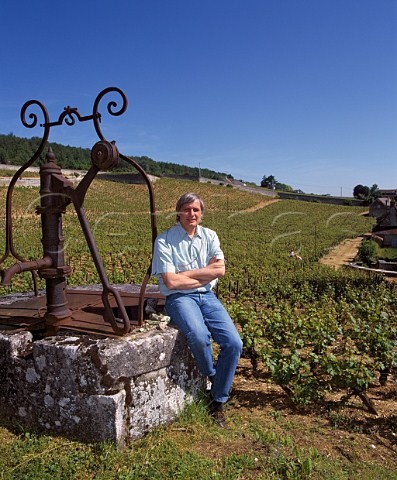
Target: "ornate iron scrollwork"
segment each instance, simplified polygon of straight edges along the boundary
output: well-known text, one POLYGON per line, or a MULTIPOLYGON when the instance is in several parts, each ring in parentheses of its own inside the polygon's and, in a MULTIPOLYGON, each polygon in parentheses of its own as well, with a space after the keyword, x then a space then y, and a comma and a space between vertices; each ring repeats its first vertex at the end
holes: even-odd
MULTIPOLYGON (((72 201, 75 208, 103 287, 102 301, 105 307, 105 317, 111 324, 116 334, 125 334, 130 328, 129 320, 118 291, 110 285, 84 211, 83 204, 86 192, 99 170, 113 169, 120 157, 139 171, 144 178, 149 191, 151 215, 152 243, 157 236, 153 187, 147 174, 135 161, 119 153, 115 143, 106 140, 100 127, 101 117, 99 106, 103 98, 108 94, 115 93, 121 97, 121 106, 114 99, 107 103, 107 112, 113 116, 120 116, 126 111, 128 103, 124 92, 116 87, 109 87, 100 92, 94 102, 92 115, 82 116, 77 108, 66 106, 56 121, 50 122, 47 110, 42 103, 36 100, 26 101, 21 110, 21 121, 26 128, 35 128, 38 123, 38 116, 35 112, 27 113, 35 106, 40 109, 45 120, 39 125, 44 128, 43 137, 37 150, 28 162, 23 165, 12 178, 7 192, 6 211, 6 246, 4 255, 0 259, 0 266, 10 254, 19 261, 18 266, 3 272, 3 276, 8 282, 13 274, 23 271, 32 271, 34 287, 37 296, 37 283, 35 271, 41 272, 47 283, 47 314, 51 303, 60 303, 60 299, 48 298, 49 291, 56 291, 58 296, 62 294, 62 288, 59 287, 68 271, 63 263, 63 252, 54 252, 53 250, 44 251, 43 259, 29 262, 16 252, 13 243, 12 212, 12 196, 15 184, 25 170, 37 160, 42 153, 47 142, 51 128, 64 124, 72 127, 77 121, 82 122, 92 120, 96 132, 100 140, 93 147, 91 153, 92 166, 77 187, 64 178, 59 167, 54 162, 55 158, 51 151, 47 155, 47 163, 41 167, 40 176, 41 180, 42 204, 38 211, 42 216, 42 223, 57 225, 66 206, 72 201), (108 298, 110 294, 114 297, 124 322, 121 328, 115 318, 108 298), (58 199, 52 201, 63 203, 60 208, 47 200, 48 192, 58 199), (52 217, 59 214, 59 219, 52 217), (47 274, 51 267, 51 275, 47 274)), ((139 322, 143 322, 143 302, 145 291, 151 272, 150 264, 140 289, 139 322)), ((46 250, 47 238, 53 234, 43 227, 43 245, 46 250)), ((63 244, 63 236, 58 232, 60 240, 59 245, 63 244)), ((62 315, 68 310, 62 307, 62 315)))

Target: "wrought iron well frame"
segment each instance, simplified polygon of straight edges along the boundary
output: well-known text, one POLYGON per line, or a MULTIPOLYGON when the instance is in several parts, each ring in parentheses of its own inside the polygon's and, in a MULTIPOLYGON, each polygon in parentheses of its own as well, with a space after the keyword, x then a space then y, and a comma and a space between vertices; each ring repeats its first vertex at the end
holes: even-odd
MULTIPOLYGON (((39 125, 44 128, 43 135, 38 148, 29 161, 19 168, 12 178, 8 187, 6 198, 5 252, 0 259, 0 267, 10 255, 18 261, 9 268, 1 271, 3 284, 7 285, 14 274, 31 270, 35 295, 39 294, 37 286, 37 273, 46 280, 46 311, 44 318, 48 334, 54 333, 54 326, 71 315, 66 297, 66 284, 65 277, 70 274, 70 267, 64 263, 62 224, 62 216, 69 204, 73 204, 102 284, 101 296, 104 308, 103 316, 106 322, 110 323, 115 335, 123 335, 131 331, 131 324, 119 291, 110 284, 86 217, 83 206, 84 200, 87 190, 99 171, 112 169, 120 158, 134 167, 142 176, 147 186, 149 194, 152 241, 152 247, 157 234, 156 216, 154 190, 150 178, 138 163, 119 152, 114 142, 108 142, 102 132, 100 125, 102 116, 98 109, 103 98, 110 93, 121 96, 121 107, 113 100, 107 104, 107 112, 113 116, 120 116, 126 111, 128 104, 127 98, 123 91, 117 87, 108 87, 100 92, 94 101, 92 115, 82 116, 77 108, 66 106, 57 121, 51 122, 46 107, 38 100, 27 101, 22 107, 20 116, 24 127, 33 128, 39 123, 37 114, 29 111, 38 106, 45 120, 39 125), (43 258, 36 260, 28 260, 18 253, 14 245, 12 217, 12 201, 15 184, 25 170, 29 167, 42 155, 47 144, 51 128, 64 124, 72 126, 77 122, 84 122, 92 120, 99 141, 92 147, 91 155, 92 165, 77 187, 62 175, 61 169, 55 162, 55 156, 50 147, 46 157, 46 163, 40 167, 40 192, 41 204, 35 211, 41 215, 42 228, 43 258), (119 318, 114 317, 114 301, 116 305, 119 318), (109 295, 114 298, 111 303, 109 295)), ((144 304, 146 289, 151 273, 151 265, 149 265, 139 289, 138 314, 138 326, 142 325, 144 316, 144 304)))

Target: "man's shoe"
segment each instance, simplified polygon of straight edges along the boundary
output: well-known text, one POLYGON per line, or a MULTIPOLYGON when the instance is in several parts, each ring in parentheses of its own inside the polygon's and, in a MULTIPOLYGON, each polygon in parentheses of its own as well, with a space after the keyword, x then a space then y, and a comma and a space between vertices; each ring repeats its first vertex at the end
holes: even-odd
POLYGON ((220 428, 227 428, 227 424, 224 412, 222 411, 224 410, 213 410, 215 411, 211 412, 211 415, 220 428))
POLYGON ((223 403, 212 400, 212 401, 209 406, 210 413, 212 417, 218 425, 219 427, 223 428, 227 428, 227 424, 223 409, 223 403))

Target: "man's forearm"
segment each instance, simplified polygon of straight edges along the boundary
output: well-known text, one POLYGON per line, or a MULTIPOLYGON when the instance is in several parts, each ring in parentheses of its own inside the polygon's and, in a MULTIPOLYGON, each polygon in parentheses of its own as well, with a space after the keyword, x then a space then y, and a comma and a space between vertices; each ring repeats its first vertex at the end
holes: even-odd
POLYGON ((197 288, 204 286, 210 282, 203 280, 199 281, 199 280, 183 275, 175 273, 169 273, 163 273, 162 277, 167 288, 171 290, 187 290, 197 288))
POLYGON ((162 274, 162 277, 167 287, 172 290, 184 290, 201 287, 206 285, 212 281, 224 275, 225 271, 225 267, 223 259, 217 261, 213 261, 207 266, 199 269, 189 270, 177 273, 170 272, 162 274))
POLYGON ((212 263, 203 268, 183 271, 178 274, 201 282, 209 283, 217 278, 222 277, 225 273, 225 265, 223 260, 219 260, 212 263))

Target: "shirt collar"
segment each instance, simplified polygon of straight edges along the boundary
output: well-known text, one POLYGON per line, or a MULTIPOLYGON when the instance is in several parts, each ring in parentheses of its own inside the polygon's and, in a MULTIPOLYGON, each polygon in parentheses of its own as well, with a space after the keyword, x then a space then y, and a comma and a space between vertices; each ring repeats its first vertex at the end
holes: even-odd
POLYGON ((202 229, 201 225, 197 225, 195 236, 198 236, 200 239, 202 236, 202 229))
MULTIPOLYGON (((199 225, 197 225, 195 234, 193 238, 197 236, 197 237, 201 238, 202 236, 202 227, 199 225)), ((180 230, 183 236, 184 235, 188 235, 186 231, 181 225, 178 221, 177 226, 180 230)))

